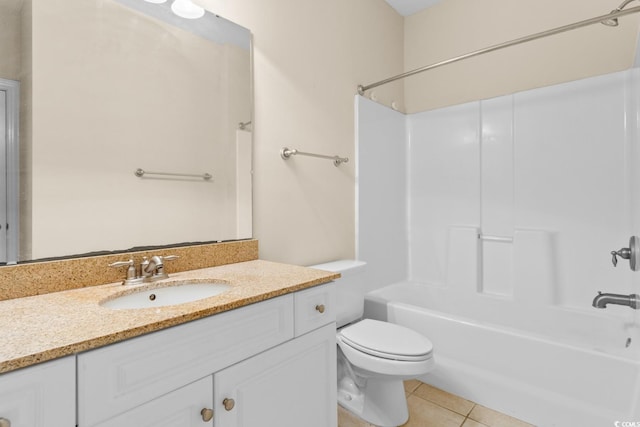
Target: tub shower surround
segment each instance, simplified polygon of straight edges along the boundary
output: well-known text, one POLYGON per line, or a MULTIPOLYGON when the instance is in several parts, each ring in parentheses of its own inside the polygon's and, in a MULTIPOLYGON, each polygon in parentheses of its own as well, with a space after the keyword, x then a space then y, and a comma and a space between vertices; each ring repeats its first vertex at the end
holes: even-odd
POLYGON ((610 252, 626 245, 630 237, 640 231, 637 189, 639 156, 638 130, 640 73, 637 69, 406 116, 358 97, 358 258, 368 262, 371 290, 396 283, 368 302, 367 314, 413 327, 434 341, 437 369, 423 381, 540 426, 612 424, 614 420, 640 419, 640 315, 627 307, 613 306, 598 311, 590 305, 598 291, 626 294, 639 293, 640 276, 629 269, 628 261, 612 266, 610 252), (378 200, 393 200, 382 207, 378 200))

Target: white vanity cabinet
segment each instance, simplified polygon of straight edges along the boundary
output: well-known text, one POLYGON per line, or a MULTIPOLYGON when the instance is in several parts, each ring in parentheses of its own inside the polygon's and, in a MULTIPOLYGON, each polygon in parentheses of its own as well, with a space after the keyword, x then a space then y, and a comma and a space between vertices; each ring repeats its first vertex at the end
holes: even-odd
POLYGON ((78 378, 78 427, 206 426, 227 427, 289 426, 336 427, 335 313, 327 308, 335 304, 335 284, 331 283, 275 298, 83 353, 77 356, 78 378), (299 323, 304 324, 301 330, 295 326, 299 323))
POLYGON ((72 427, 76 425, 75 356, 71 356, 21 369, 0 375, 0 420, 4 420, 4 425, 15 427, 72 427))

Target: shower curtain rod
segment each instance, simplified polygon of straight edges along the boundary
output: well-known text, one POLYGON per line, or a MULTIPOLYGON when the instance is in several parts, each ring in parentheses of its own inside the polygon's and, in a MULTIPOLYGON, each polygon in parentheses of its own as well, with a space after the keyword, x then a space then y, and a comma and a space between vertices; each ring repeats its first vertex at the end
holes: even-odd
POLYGON ((364 95, 366 91, 379 86, 436 68, 466 59, 502 49, 524 43, 554 35, 591 25, 599 23, 603 21, 620 17, 640 12, 640 6, 613 12, 600 16, 570 24, 516 39, 481 49, 449 59, 435 63, 403 73, 368 85, 359 85, 357 88, 358 94, 364 95))

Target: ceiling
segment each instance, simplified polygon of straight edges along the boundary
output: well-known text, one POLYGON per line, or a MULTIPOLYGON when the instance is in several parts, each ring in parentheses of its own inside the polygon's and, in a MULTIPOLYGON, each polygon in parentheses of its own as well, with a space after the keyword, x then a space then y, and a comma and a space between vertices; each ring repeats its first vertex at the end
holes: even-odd
POLYGON ((386 0, 399 14, 403 16, 407 16, 413 14, 440 2, 442 0, 386 0))

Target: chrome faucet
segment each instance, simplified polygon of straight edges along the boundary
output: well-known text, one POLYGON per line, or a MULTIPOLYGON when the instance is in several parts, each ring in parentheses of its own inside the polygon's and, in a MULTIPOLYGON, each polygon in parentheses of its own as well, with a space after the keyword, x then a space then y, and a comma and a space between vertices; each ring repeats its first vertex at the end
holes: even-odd
POLYGON ((141 265, 141 274, 143 277, 145 282, 151 282, 159 280, 169 278, 168 274, 164 270, 164 261, 174 260, 179 257, 175 255, 170 255, 168 256, 154 256, 149 260, 145 257, 141 265))
POLYGON ((124 285, 140 284, 144 282, 153 282, 158 280, 165 279, 169 277, 164 268, 164 261, 173 260, 179 258, 177 255, 169 255, 167 256, 153 256, 150 261, 146 256, 140 264, 139 275, 132 259, 126 261, 116 262, 108 265, 111 267, 127 267, 127 274, 126 278, 123 282, 124 285))
POLYGON ((640 295, 636 294, 624 295, 618 294, 606 293, 598 292, 598 295, 594 299, 592 305, 596 308, 602 309, 606 308, 608 303, 609 304, 628 306, 633 309, 640 309, 640 295))

